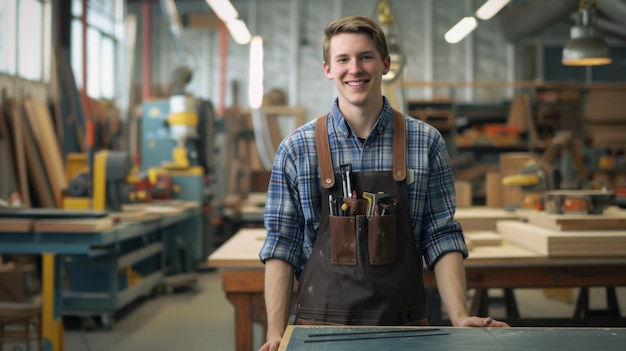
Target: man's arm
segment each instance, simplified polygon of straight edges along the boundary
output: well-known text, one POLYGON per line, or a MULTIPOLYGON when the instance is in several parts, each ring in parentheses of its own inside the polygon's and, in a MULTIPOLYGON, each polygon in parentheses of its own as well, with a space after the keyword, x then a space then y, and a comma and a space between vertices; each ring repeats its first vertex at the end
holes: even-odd
POLYGON ((466 277, 462 254, 459 252, 450 252, 443 255, 437 262, 434 269, 438 290, 453 326, 472 327, 509 327, 507 323, 495 320, 490 317, 482 317, 469 316, 466 299, 466 277))
POLYGON ((267 335, 267 342, 258 351, 275 351, 277 350, 288 322, 293 291, 293 269, 290 263, 280 259, 268 259, 265 263, 265 300, 268 324, 267 335))

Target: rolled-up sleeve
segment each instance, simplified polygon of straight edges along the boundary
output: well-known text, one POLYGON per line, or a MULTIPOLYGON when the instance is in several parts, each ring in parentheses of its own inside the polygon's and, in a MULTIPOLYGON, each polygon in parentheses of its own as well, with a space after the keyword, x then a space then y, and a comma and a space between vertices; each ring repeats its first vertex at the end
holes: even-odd
POLYGON ((451 168, 449 156, 442 139, 439 143, 435 143, 431 150, 429 160, 429 175, 427 191, 425 199, 425 211, 422 226, 422 234, 421 238, 424 257, 428 269, 432 270, 438 259, 445 253, 455 251, 461 252, 465 259, 468 255, 468 250, 465 242, 461 225, 453 219, 456 206, 456 198, 453 173, 451 168))

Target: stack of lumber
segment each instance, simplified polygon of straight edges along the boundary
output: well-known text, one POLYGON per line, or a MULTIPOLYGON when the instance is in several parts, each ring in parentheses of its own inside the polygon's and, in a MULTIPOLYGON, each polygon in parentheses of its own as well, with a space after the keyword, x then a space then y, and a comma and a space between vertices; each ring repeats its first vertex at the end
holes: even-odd
POLYGON ((501 221, 497 223, 497 229, 504 240, 543 255, 550 257, 581 256, 623 256, 626 251, 626 211, 614 207, 607 209, 603 215, 585 215, 553 214, 529 210, 520 212, 520 217, 524 218, 529 222, 511 221, 501 221))
POLYGON ((502 209, 498 209, 474 206, 469 208, 458 208, 453 219, 460 223, 462 227, 466 243, 470 251, 476 247, 493 246, 500 246, 502 243, 502 237, 496 231, 496 225, 499 220, 513 220, 517 219, 515 213, 506 211, 502 209))
POLYGON ((53 121, 47 103, 42 101, 36 101, 28 97, 19 102, 4 95, 1 102, 0 127, 0 137, 9 156, 9 161, 4 167, 11 169, 22 204, 26 207, 34 206, 50 208, 60 206, 62 194, 67 185, 62 157, 58 139, 54 131, 53 121), (29 188, 34 190, 31 195, 29 188))
MULTIPOLYGON (((65 171, 64 155, 71 152, 83 152, 85 148, 83 140, 85 136, 83 102, 77 88, 73 73, 66 55, 60 48, 54 48, 51 57, 51 69, 50 102, 43 98, 39 100, 30 97, 27 92, 21 92, 19 98, 9 96, 3 90, 0 105, 0 157, 8 157, 8 162, 3 163, 0 172, 0 182, 12 184, 11 195, 18 194, 21 205, 28 208, 32 207, 53 208, 62 206, 62 193, 67 186, 68 180, 65 171)), ((0 199, 4 200, 6 190, 0 188, 0 199)))

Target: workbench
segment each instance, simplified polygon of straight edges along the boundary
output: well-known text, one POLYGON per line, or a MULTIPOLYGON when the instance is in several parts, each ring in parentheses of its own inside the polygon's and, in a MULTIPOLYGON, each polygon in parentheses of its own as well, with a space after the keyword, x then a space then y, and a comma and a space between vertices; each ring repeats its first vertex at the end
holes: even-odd
MULTIPOLYGON (((616 257, 546 257, 518 246, 505 242, 496 246, 479 246, 474 248, 465 262, 468 288, 483 292, 489 289, 549 288, 611 287, 626 286, 626 256, 616 257)), ((259 262, 258 254, 266 235, 265 229, 246 228, 241 230, 209 256, 209 266, 220 268, 223 289, 228 299, 235 308, 235 338, 237 351, 249 351, 253 349, 252 340, 252 320, 263 320, 259 316, 259 304, 263 304, 264 278, 264 266, 259 262)), ((535 325, 539 323, 546 325, 581 324, 602 325, 594 323, 607 323, 604 319, 587 318, 583 320, 572 315, 572 320, 555 319, 529 320, 513 318, 506 321, 513 325, 535 325)), ((434 291, 436 287, 434 276, 432 272, 424 270, 424 288, 434 291)), ((612 324, 618 325, 626 325, 626 320, 619 315, 612 324)), ((476 304, 479 313, 484 308, 484 304, 476 304)), ((432 313, 438 313, 430 307, 432 313)), ((479 299, 482 294, 475 294, 479 299)))
POLYGON ((336 351, 423 350, 436 351, 463 350, 470 351, 474 350, 543 351, 562 350, 577 351, 600 350, 622 350, 626 344, 626 329, 618 328, 476 328, 372 327, 332 327, 288 326, 278 351, 336 351))
POLYGON ((36 218, 29 231, 15 232, 0 230, 0 245, 2 253, 21 254, 42 254, 42 294, 43 298, 42 327, 44 350, 63 351, 63 315, 100 315, 105 326, 112 327, 112 314, 139 297, 150 295, 164 280, 166 275, 173 271, 178 272, 196 266, 192 263, 202 238, 202 212, 199 204, 180 202, 173 211, 159 211, 141 216, 123 216, 110 228, 100 231, 83 232, 39 231, 36 218), (180 250, 185 250, 185 258, 181 261, 179 257, 180 250), (123 217, 134 217, 132 221, 123 217))

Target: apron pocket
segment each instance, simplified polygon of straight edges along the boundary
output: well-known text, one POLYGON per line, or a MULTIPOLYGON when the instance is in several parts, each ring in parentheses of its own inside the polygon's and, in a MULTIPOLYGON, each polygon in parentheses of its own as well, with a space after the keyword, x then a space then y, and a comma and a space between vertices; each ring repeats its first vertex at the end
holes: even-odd
POLYGON ((396 217, 394 213, 393 215, 375 216, 370 217, 368 229, 368 240, 369 260, 371 265, 382 265, 394 263, 396 262, 397 255, 396 234, 396 217))
POLYGON ((331 263, 338 265, 348 265, 352 266, 357 264, 356 241, 355 227, 356 217, 346 216, 330 216, 331 253, 331 263))
POLYGON ((367 214, 368 206, 368 201, 364 199, 347 198, 343 197, 343 203, 347 205, 348 209, 345 211, 344 216, 365 215, 367 214))

